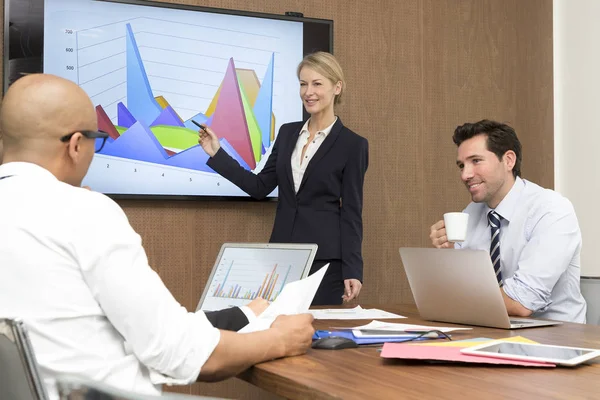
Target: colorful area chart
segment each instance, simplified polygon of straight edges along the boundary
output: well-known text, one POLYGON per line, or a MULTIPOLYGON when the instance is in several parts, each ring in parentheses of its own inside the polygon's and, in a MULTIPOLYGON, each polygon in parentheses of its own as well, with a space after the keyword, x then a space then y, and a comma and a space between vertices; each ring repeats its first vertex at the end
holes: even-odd
POLYGON ((127 106, 121 102, 117 105, 117 125, 113 124, 100 104, 96 107, 99 129, 109 133, 110 137, 100 154, 205 172, 213 172, 206 164, 207 156, 198 143, 197 129, 192 120, 207 124, 219 135, 222 148, 248 170, 254 170, 274 139, 275 118, 273 114, 273 72, 274 54, 271 54, 269 64, 261 84, 253 69, 236 69, 234 59, 230 57, 224 77, 208 109, 185 121, 178 114, 163 96, 154 97, 131 25, 126 23, 126 44, 127 106))

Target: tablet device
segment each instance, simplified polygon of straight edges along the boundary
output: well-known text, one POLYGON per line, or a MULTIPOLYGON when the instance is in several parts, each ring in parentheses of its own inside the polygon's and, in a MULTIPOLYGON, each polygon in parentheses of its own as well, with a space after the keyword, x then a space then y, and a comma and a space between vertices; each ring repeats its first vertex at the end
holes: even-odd
POLYGON ((463 349, 461 349, 461 353, 477 356, 483 356, 526 361, 543 362, 566 366, 574 366, 589 360, 600 356, 600 349, 593 349, 551 345, 524 343, 498 340, 463 349))

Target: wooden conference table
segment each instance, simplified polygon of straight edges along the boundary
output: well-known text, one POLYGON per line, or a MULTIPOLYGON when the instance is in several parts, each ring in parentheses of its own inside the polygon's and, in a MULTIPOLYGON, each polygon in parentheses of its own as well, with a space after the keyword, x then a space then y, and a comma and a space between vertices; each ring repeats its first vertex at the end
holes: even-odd
MULTIPOLYGON (((434 364, 414 361, 386 360, 380 358, 378 349, 374 347, 330 351, 310 349, 306 355, 261 363, 237 377, 265 390, 290 399, 417 399, 433 398, 457 399, 461 398, 492 399, 600 399, 600 360, 576 367, 537 368, 456 364, 434 364)), ((560 326, 512 330, 476 327, 469 331, 452 333, 454 340, 478 337, 499 338, 522 336, 541 343, 596 348, 600 348, 600 326, 566 323, 560 326)), ((456 326, 448 323, 423 322, 414 305, 385 306, 367 305, 362 308, 378 308, 408 317, 403 319, 385 321, 442 326, 456 326)), ((364 321, 314 320, 315 329, 327 329, 337 326, 353 326, 368 323, 364 321)))

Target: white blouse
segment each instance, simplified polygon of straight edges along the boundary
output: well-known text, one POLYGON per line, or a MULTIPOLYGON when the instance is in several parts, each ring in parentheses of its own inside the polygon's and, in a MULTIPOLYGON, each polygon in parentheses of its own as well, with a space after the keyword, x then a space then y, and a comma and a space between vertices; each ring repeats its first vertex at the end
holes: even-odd
POLYGON ((299 137, 293 152, 291 161, 294 184, 296 194, 298 191, 300 186, 307 166, 327 136, 331 131, 338 118, 336 117, 333 123, 326 128, 318 132, 310 143, 308 143, 310 135, 308 128, 310 120, 307 120, 300 132, 299 137), (307 142, 308 146, 302 159, 302 151, 307 142))

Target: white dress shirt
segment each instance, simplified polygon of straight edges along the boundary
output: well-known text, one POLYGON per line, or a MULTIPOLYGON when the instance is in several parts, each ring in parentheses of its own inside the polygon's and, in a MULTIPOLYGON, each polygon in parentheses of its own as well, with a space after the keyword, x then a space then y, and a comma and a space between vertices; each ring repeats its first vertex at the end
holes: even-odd
MULTIPOLYGON (((502 218, 500 232, 500 255, 501 271, 504 282, 503 289, 508 296, 533 312, 532 316, 547 319, 584 323, 586 319, 586 303, 580 291, 580 254, 582 242, 580 230, 574 209, 570 201, 556 192, 517 177, 514 185, 495 210, 502 218)), ((481 249, 490 252, 491 232, 486 215, 492 210, 484 203, 471 203, 463 211, 469 214, 467 239, 462 243, 456 243, 455 248, 481 249)))
POLYGON ((300 132, 298 140, 292 154, 291 164, 292 166, 292 174, 296 193, 298 192, 307 166, 314 155, 332 129, 338 118, 336 117, 333 123, 323 130, 317 132, 313 140, 309 144, 310 133, 308 129, 310 119, 306 121, 300 132), (307 142, 308 146, 302 159, 302 151, 307 142))
POLYGON ((189 383, 195 381, 202 367, 220 340, 220 331, 213 327, 202 312, 190 313, 176 301, 159 277, 150 267, 139 235, 133 230, 121 208, 105 195, 60 182, 48 171, 36 165, 27 163, 7 163, 0 168, 0 191, 0 317, 22 318, 29 332, 35 354, 49 391, 53 395, 52 378, 62 374, 75 374, 123 389, 150 394, 160 393, 160 383, 189 383))

